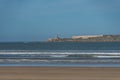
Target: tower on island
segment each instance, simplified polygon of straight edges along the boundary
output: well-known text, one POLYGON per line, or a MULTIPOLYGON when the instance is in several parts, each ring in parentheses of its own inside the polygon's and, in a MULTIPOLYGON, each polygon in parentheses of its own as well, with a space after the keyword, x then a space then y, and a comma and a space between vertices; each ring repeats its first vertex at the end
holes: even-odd
POLYGON ((60 38, 58 35, 58 33, 54 39, 59 40, 60 38))
POLYGON ((50 38, 46 41, 51 42, 58 42, 60 40, 60 36, 59 38, 58 33, 54 38, 50 38))

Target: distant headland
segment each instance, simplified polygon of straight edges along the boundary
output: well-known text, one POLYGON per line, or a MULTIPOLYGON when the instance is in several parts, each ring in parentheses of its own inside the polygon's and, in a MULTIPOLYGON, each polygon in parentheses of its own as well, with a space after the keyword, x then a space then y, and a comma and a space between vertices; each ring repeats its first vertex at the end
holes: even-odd
POLYGON ((54 38, 50 38, 46 41, 49 42, 120 42, 120 35, 87 35, 77 36, 73 36, 70 38, 60 38, 58 35, 54 38))

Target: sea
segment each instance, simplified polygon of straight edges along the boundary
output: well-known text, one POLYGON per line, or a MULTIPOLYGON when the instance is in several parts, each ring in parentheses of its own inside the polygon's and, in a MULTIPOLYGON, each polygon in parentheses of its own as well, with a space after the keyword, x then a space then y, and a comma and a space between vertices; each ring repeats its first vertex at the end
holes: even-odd
POLYGON ((120 67, 120 42, 1 42, 0 45, 0 66, 32 66, 49 67, 120 67))

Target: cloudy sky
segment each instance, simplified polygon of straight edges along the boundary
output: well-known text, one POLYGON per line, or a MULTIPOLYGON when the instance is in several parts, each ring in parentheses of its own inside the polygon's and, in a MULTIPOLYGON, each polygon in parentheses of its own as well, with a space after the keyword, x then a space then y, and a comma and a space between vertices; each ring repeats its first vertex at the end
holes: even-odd
POLYGON ((54 37, 57 33, 60 37, 70 37, 74 35, 88 35, 107 34, 120 34, 120 0, 0 0, 0 40, 1 42, 6 41, 43 41, 50 37, 54 37))

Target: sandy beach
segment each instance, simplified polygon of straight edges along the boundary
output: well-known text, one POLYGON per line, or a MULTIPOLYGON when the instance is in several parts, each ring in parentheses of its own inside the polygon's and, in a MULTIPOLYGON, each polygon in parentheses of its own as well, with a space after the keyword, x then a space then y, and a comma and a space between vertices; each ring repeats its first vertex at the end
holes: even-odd
POLYGON ((120 80, 120 68, 86 68, 64 67, 0 67, 0 80, 120 80))

